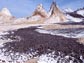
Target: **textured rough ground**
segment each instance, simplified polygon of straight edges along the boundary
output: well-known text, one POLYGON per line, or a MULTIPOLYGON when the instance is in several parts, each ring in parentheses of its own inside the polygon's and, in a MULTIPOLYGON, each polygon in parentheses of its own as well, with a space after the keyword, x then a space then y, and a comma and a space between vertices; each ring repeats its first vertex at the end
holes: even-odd
POLYGON ((45 29, 49 29, 47 30, 52 29, 64 29, 77 28, 84 28, 84 25, 73 25, 71 24, 69 25, 65 24, 67 25, 55 24, 51 24, 49 25, 43 25, 44 30, 45 29))
POLYGON ((7 50, 4 52, 8 52, 11 51, 15 53, 17 52, 22 53, 27 53, 31 51, 30 49, 32 49, 33 52, 38 51, 36 55, 33 55, 33 57, 39 56, 43 54, 49 53, 53 51, 55 51, 55 54, 58 55, 59 55, 58 52, 60 52, 64 54, 65 55, 69 55, 74 57, 81 62, 80 56, 81 54, 84 58, 84 45, 78 43, 77 40, 78 39, 67 38, 61 37, 63 36, 58 36, 46 34, 42 34, 35 31, 33 31, 37 28, 36 27, 32 27, 28 28, 21 29, 14 31, 13 35, 11 32, 13 31, 8 32, 11 33, 4 36, 7 38, 9 38, 13 40, 17 39, 17 41, 16 41, 5 43, 3 48, 7 50), (17 38, 14 38, 17 36, 21 38, 19 41, 17 38))
POLYGON ((36 59, 31 59, 25 62, 26 63, 37 63, 38 59, 34 58, 36 59))

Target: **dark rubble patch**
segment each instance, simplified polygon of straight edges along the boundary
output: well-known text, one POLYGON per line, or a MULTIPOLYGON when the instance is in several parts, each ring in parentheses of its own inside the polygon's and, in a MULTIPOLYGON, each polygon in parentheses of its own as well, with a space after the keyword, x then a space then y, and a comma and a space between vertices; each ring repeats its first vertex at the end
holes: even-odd
POLYGON ((10 30, 10 33, 10 34, 4 36, 7 38, 14 39, 16 38, 11 38, 12 35, 13 37, 17 36, 21 37, 21 40, 5 43, 3 48, 7 50, 4 52, 7 52, 12 51, 16 53, 16 52, 23 53, 28 53, 30 50, 31 48, 33 52, 37 50, 38 50, 38 55, 39 55, 51 52, 52 51, 54 51, 55 51, 57 56, 58 52, 61 52, 65 54, 65 55, 69 55, 68 54, 77 58, 79 59, 81 58, 79 58, 81 54, 84 58, 84 45, 78 43, 77 40, 77 39, 70 38, 66 38, 61 36, 57 36, 48 34, 42 34, 35 31, 35 29, 38 29, 36 27, 32 27, 28 28, 20 29, 15 31, 13 31, 14 33, 13 35, 10 30), (50 49, 51 51, 49 51, 47 50, 50 49), (73 53, 75 54, 72 54, 73 53))

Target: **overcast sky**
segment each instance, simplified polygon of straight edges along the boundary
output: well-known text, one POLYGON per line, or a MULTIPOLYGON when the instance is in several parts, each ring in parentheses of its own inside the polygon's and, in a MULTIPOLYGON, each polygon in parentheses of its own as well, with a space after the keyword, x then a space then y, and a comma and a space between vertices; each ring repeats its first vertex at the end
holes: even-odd
MULTIPOLYGON (((42 3, 44 7, 46 10, 47 11, 48 11, 51 4, 53 0, 0 0, 0 11, 3 7, 7 7, 9 9, 12 14, 13 15, 17 17, 22 17, 31 15, 34 10, 38 4, 42 3)), ((59 8, 62 9, 68 8, 75 9, 84 7, 84 0, 56 0, 56 2, 59 8)))

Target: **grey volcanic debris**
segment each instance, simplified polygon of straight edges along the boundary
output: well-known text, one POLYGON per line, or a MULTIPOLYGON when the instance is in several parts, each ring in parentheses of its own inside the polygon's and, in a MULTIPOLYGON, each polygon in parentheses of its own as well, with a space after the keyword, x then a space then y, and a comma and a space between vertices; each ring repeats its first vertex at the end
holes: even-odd
MULTIPOLYGON (((79 60, 79 63, 83 63, 84 62, 80 59, 80 55, 82 55, 84 58, 84 45, 78 43, 77 40, 78 39, 73 38, 75 39, 71 38, 67 38, 60 36, 52 35, 48 34, 44 34, 36 32, 35 29, 38 29, 35 27, 31 27, 29 28, 19 29, 15 31, 13 31, 14 32, 13 34, 10 32, 13 32, 11 31, 9 32, 10 34, 5 35, 6 38, 9 38, 13 40, 17 39, 15 38, 14 37, 16 37, 17 36, 21 38, 22 39, 10 42, 5 43, 3 47, 1 48, 2 50, 5 49, 4 53, 9 53, 8 56, 9 54, 10 56, 10 51, 14 53, 14 54, 17 53, 21 54, 22 53, 27 53, 31 52, 29 53, 37 51, 37 54, 33 55, 34 57, 39 56, 43 54, 47 54, 53 52, 51 51, 55 51, 55 55, 59 55, 58 51, 59 52, 64 54, 62 56, 68 55, 77 59, 73 61, 75 62, 73 63, 78 63, 79 60), (11 36, 13 37, 13 38, 12 39, 11 36)), ((69 59, 70 61, 70 58, 69 59)))

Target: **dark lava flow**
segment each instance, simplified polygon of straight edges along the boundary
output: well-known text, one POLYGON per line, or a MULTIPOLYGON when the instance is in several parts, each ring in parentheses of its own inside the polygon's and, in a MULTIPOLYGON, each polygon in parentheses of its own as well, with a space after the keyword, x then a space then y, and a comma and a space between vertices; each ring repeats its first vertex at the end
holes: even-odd
POLYGON ((35 29, 38 29, 35 27, 31 27, 29 28, 25 28, 14 31, 13 32, 15 33, 12 34, 12 31, 9 31, 10 34, 4 36, 5 38, 9 38, 13 40, 17 39, 15 37, 17 36, 21 38, 21 39, 17 41, 13 41, 11 42, 5 43, 3 48, 7 50, 4 52, 12 51, 16 53, 17 52, 22 53, 26 53, 30 51, 31 48, 33 52, 34 51, 38 50, 38 54, 40 57, 41 54, 50 53, 52 50, 53 52, 54 50, 57 56, 59 51, 60 52, 64 54, 65 55, 69 55, 74 57, 80 61, 80 62, 81 63, 83 62, 80 60, 80 56, 81 54, 84 58, 84 45, 78 43, 77 40, 77 39, 70 38, 66 38, 61 36, 57 36, 48 34, 42 34, 35 31, 35 29), (50 49, 51 51, 50 51, 47 50, 50 49))

